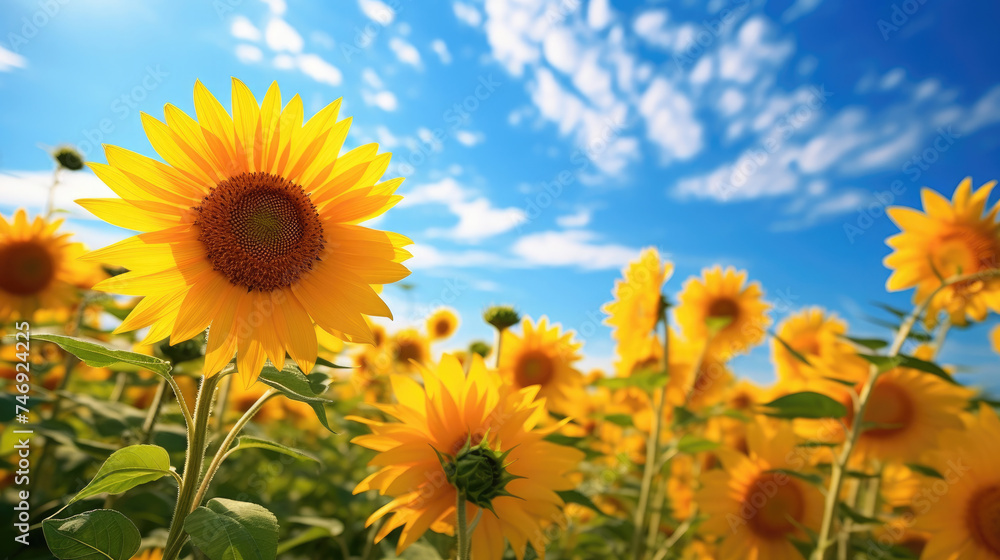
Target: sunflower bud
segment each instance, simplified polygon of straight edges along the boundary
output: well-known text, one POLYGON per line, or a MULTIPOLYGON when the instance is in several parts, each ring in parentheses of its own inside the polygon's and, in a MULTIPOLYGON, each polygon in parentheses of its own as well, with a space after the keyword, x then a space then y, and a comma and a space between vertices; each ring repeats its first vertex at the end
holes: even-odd
POLYGON ((483 341, 478 340, 472 342, 469 347, 469 353, 477 354, 484 358, 488 356, 492 350, 491 345, 483 341))
POLYGON ((493 326, 499 331, 503 331, 519 322, 520 317, 516 310, 510 306, 504 306, 499 305, 492 306, 485 311, 483 315, 484 320, 489 324, 493 326))
POLYGON ((84 164, 84 160, 82 154, 75 148, 71 146, 61 146, 55 150, 52 156, 56 161, 60 167, 72 171, 77 171, 83 168, 84 164))
POLYGON ((457 488, 459 492, 465 495, 467 501, 495 513, 492 500, 500 496, 514 496, 506 490, 506 485, 511 481, 522 477, 510 474, 506 469, 510 464, 504 462, 511 450, 503 452, 489 448, 486 436, 479 444, 472 446, 470 438, 454 456, 437 453, 446 475, 448 482, 457 488))

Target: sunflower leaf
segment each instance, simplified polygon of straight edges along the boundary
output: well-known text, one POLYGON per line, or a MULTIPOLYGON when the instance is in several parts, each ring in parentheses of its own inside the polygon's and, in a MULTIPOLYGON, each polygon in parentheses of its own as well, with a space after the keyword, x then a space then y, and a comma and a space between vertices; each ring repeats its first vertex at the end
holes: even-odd
POLYGON ((877 351, 888 346, 888 342, 882 339, 870 338, 862 338, 846 336, 841 337, 855 344, 873 351, 877 351))
POLYGON ((823 487, 823 477, 817 474, 810 474, 787 469, 772 469, 765 472, 770 473, 779 474, 799 479, 815 486, 823 487))
POLYGON ((97 341, 75 337, 46 333, 32 333, 32 340, 42 340, 57 344, 64 350, 72 354, 91 367, 108 367, 123 364, 137 368, 151 371, 161 376, 166 377, 170 374, 171 364, 167 361, 151 356, 134 352, 109 347, 97 341))
POLYGON ((771 336, 781 344, 787 352, 789 352, 794 358, 808 366, 812 367, 812 365, 807 358, 794 348, 787 342, 775 333, 771 332, 771 336))
POLYGON ((185 519, 184 529, 191 537, 193 543, 212 560, 230 560, 236 558, 247 560, 273 560, 277 557, 278 527, 276 516, 265 508, 256 504, 219 498, 214 498, 208 502, 207 506, 198 507, 185 519))
POLYGON ((693 434, 686 434, 680 438, 677 444, 677 450, 682 453, 691 454, 706 451, 711 451, 717 449, 720 445, 718 442, 692 435, 693 434))
POLYGON ((828 418, 843 418, 847 413, 847 408, 841 403, 828 396, 818 393, 806 391, 783 396, 761 406, 765 409, 761 412, 768 416, 787 419, 798 418, 809 418, 813 419, 828 418))
POLYGON ((603 416, 603 420, 607 421, 619 426, 624 427, 632 427, 633 423, 632 415, 624 414, 607 414, 603 416))
POLYGON ((907 355, 900 355, 900 366, 928 373, 940 378, 953 385, 958 384, 946 371, 935 363, 911 356, 907 355))
POLYGON ((940 479, 946 479, 938 470, 928 466, 916 463, 906 463, 905 466, 911 470, 917 473, 928 477, 940 479))
POLYGON ((879 525, 883 523, 882 521, 876 518, 866 516, 858 512, 843 502, 839 502, 838 504, 840 512, 842 515, 848 518, 855 523, 862 524, 872 524, 879 525))
POLYGON ((883 373, 896 367, 902 362, 902 358, 899 356, 883 356, 861 353, 857 355, 874 365, 875 365, 879 373, 883 373))
POLYGON ((570 503, 580 505, 589 509, 604 517, 610 517, 594 503, 591 498, 576 490, 568 490, 564 491, 555 491, 565 503, 570 504, 570 503))
POLYGON ((322 462, 316 457, 296 449, 274 442, 249 436, 240 436, 237 440, 235 446, 230 449, 230 451, 253 448, 257 448, 272 451, 302 460, 313 461, 318 463, 322 462))
POLYGON ((71 499, 68 504, 103 493, 120 494, 136 486, 153 481, 171 474, 171 468, 167 451, 155 445, 133 445, 121 449, 111 454, 88 485, 71 499))
POLYGON ((634 387, 642 389, 649 392, 662 387, 668 382, 669 377, 665 372, 659 371, 641 371, 627 377, 612 377, 599 379, 593 385, 614 390, 634 387))
POLYGON ((129 560, 141 547, 141 535, 133 523, 121 513, 113 510, 94 510, 63 519, 49 519, 42 522, 42 528, 46 543, 55 558, 66 560, 129 560))
POLYGON ((260 373, 259 380, 269 386, 278 390, 288 398, 308 404, 314 411, 321 424, 330 432, 335 434, 337 433, 331 429, 324 404, 334 402, 315 391, 323 386, 319 387, 292 362, 287 362, 280 371, 268 361, 260 373))
POLYGON ((351 366, 346 366, 338 365, 324 358, 317 356, 316 360, 316 364, 319 365, 334 369, 355 369, 351 366))

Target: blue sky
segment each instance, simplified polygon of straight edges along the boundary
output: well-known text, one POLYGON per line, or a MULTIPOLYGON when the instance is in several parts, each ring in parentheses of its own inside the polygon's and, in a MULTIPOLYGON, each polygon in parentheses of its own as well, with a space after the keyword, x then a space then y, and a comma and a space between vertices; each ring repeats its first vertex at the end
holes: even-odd
MULTIPOLYGON (((668 289, 676 294, 684 278, 715 262, 748 269, 782 314, 806 305, 822 305, 844 316, 858 333, 878 335, 878 328, 864 322, 874 300, 906 306, 910 293, 885 295, 884 239, 896 230, 884 214, 885 204, 917 205, 924 184, 949 193, 968 174, 978 184, 1000 176, 1000 81, 994 28, 1000 7, 990 3, 712 0, 708 2, 528 1, 347 0, 336 2, 267 0, 157 1, 12 0, 0 6, 0 124, 0 212, 22 205, 41 210, 52 164, 42 148, 65 142, 79 144, 95 161, 105 161, 97 145, 105 141, 155 157, 141 130, 139 110, 160 118, 168 101, 193 114, 192 85, 199 78, 228 105, 230 75, 244 80, 259 97, 277 79, 286 99, 301 93, 308 113, 343 96, 343 114, 355 117, 349 146, 376 141, 395 155, 389 174, 405 176, 404 202, 374 225, 414 238, 413 291, 385 290, 399 325, 419 321, 438 303, 454 306, 466 317, 456 342, 490 336, 477 317, 490 302, 513 303, 530 316, 546 315, 581 333, 590 364, 608 365, 613 349, 599 312, 622 265, 649 244, 670 255, 677 269, 668 289)), ((71 200, 105 192, 90 172, 67 177, 57 194, 80 237, 97 247, 125 235, 72 208, 71 200)), ((997 361, 986 343, 986 328, 978 326, 951 339, 944 357, 996 378, 997 361)), ((737 362, 737 371, 765 381, 770 378, 767 348, 737 362)))

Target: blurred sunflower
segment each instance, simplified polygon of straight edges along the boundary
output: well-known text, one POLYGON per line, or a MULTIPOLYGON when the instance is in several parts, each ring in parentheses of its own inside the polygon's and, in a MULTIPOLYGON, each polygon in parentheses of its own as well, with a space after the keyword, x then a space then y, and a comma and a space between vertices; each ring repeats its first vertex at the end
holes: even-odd
POLYGON ((419 365, 428 365, 431 357, 429 342, 425 336, 415 329, 407 328, 397 332, 389 339, 389 349, 393 364, 402 372, 414 372, 414 362, 419 365))
POLYGON ((678 299, 679 303, 675 311, 684 336, 693 342, 709 340, 708 354, 727 359, 733 355, 745 352, 763 340, 770 318, 765 314, 770 306, 762 301, 763 291, 757 282, 747 283, 747 273, 730 268, 715 267, 703 271, 701 278, 692 278, 686 281, 678 299))
POLYGON ((628 264, 622 271, 622 279, 616 280, 613 292, 614 300, 604 305, 602 311, 607 314, 606 324, 612 327, 612 336, 617 344, 617 352, 619 359, 629 362, 635 361, 633 357, 654 330, 659 317, 663 285, 673 272, 673 263, 662 261, 656 248, 643 249, 638 259, 628 264))
MULTIPOLYGON (((3 265, 0 269, 0 323, 6 324, 13 317, 29 319, 39 310, 64 308, 72 304, 81 278, 94 278, 89 268, 76 259, 86 251, 82 244, 70 241, 71 234, 58 232, 63 220, 50 221, 38 215, 30 223, 25 209, 18 209, 10 222, 0 214, 0 261, 3 265)), ((79 287, 89 288, 90 284, 79 287)))
POLYGON ((132 560, 161 560, 163 555, 163 550, 150 548, 132 557, 132 560))
POLYGON ((496 513, 482 512, 472 536, 472 558, 501 560, 508 540, 516 556, 522 559, 528 542, 542 558, 545 550, 544 528, 561 518, 562 500, 555 491, 572 489, 574 485, 566 476, 584 458, 583 452, 546 441, 544 437, 560 426, 536 430, 535 425, 546 416, 543 401, 536 400, 537 386, 512 392, 487 370, 480 356, 474 356, 468 376, 454 357, 446 354, 434 371, 423 371, 423 386, 407 376, 393 376, 392 382, 398 404, 375 405, 398 422, 382 422, 356 417, 347 418, 369 425, 373 434, 355 437, 352 442, 379 452, 370 464, 381 467, 355 487, 355 494, 374 489, 394 499, 370 516, 367 525, 391 513, 375 537, 378 542, 398 527, 403 527, 397 546, 397 554, 415 542, 429 528, 437 533, 455 533, 457 492, 437 454, 456 455, 459 463, 469 444, 507 455, 502 463, 494 461, 490 468, 498 481, 502 471, 519 478, 508 481, 504 487, 511 496, 497 495, 487 504, 466 501, 468 519, 472 521, 486 504, 496 513))
POLYGON ((993 329, 991 333, 991 340, 993 349, 996 353, 1000 354, 1000 325, 999 325, 993 329))
POLYGON ((168 164, 113 146, 105 146, 108 165, 90 164, 95 173, 122 198, 79 200, 79 204, 113 225, 146 232, 90 254, 88 260, 122 265, 130 271, 97 284, 96 289, 145 297, 115 332, 151 327, 146 340, 155 341, 169 336, 172 343, 189 339, 211 325, 204 374, 216 374, 236 353, 238 369, 246 384, 255 380, 266 358, 282 364, 287 352, 303 371, 312 370, 318 351, 314 325, 351 342, 373 343, 373 335, 364 315, 391 317, 391 312, 371 286, 398 281, 410 272, 400 263, 411 255, 401 248, 411 242, 401 235, 364 228, 356 224, 382 214, 402 198, 394 194, 402 179, 378 182, 389 162, 390 154, 378 154, 377 144, 365 145, 339 156, 351 119, 336 120, 341 101, 332 102, 303 125, 302 101, 296 94, 283 109, 277 84, 271 84, 260 106, 243 82, 232 79, 232 117, 199 81, 193 93, 198 121, 167 104, 165 124, 143 113, 142 120, 151 144, 168 164))
POLYGON ((426 321, 426 330, 431 340, 440 340, 448 338, 454 334, 459 325, 459 318, 457 314, 453 309, 447 308, 440 308, 433 313, 426 321))
POLYGON ((945 481, 934 481, 935 485, 947 482, 947 492, 935 492, 934 496, 941 499, 918 517, 917 526, 931 535, 921 557, 925 560, 957 560, 961 559, 1000 560, 1000 449, 996 444, 1000 439, 1000 421, 995 411, 983 404, 977 414, 964 431, 940 435, 941 445, 938 452, 932 454, 929 464, 945 475, 945 481))
POLYGON ((725 468, 712 470, 701 475, 701 488, 694 498, 708 517, 702 526, 705 532, 724 538, 719 547, 716 558, 723 560, 751 558, 773 560, 799 560, 801 556, 789 538, 804 540, 809 538, 801 527, 816 531, 823 518, 823 496, 817 488, 803 480, 773 470, 802 467, 793 463, 797 440, 785 424, 776 429, 767 429, 761 424, 755 423, 748 426, 749 456, 721 450, 718 454, 725 468))
MULTIPOLYGON (((894 271, 887 282, 887 290, 894 291, 915 287, 914 303, 924 302, 941 284, 943 279, 1000 268, 1000 225, 997 221, 998 204, 984 214, 987 200, 996 182, 992 181, 972 192, 972 178, 966 178, 957 187, 950 202, 940 194, 926 187, 921 192, 924 212, 904 207, 889 207, 888 214, 901 229, 901 233, 888 238, 886 242, 894 251, 884 259, 884 265, 894 271)), ((929 305, 926 318, 932 324, 943 310, 955 325, 965 325, 969 319, 982 322, 989 309, 1000 312, 1000 278, 960 282, 941 290, 929 305)))
POLYGON ((777 339, 771 339, 772 359, 775 365, 777 374, 780 379, 804 379, 809 377, 826 376, 853 381, 858 381, 868 374, 869 364, 857 355, 853 345, 843 338, 847 332, 847 326, 845 322, 834 315, 828 315, 822 308, 812 307, 789 316, 778 325, 777 336, 807 360, 809 364, 804 363, 796 357, 777 339))
POLYGON ((550 410, 568 414, 574 401, 582 396, 583 374, 572 365, 581 358, 579 352, 582 343, 574 342, 574 331, 563 332, 559 324, 549 325, 547 317, 542 316, 536 326, 527 316, 521 321, 522 335, 518 336, 508 329, 503 332, 503 342, 501 346, 500 371, 502 378, 516 389, 539 386, 538 397, 545 399, 550 410))

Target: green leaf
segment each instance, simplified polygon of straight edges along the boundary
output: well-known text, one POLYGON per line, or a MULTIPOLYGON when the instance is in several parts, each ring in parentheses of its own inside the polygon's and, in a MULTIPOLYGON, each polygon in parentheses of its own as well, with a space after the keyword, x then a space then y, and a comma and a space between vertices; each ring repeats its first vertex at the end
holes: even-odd
POLYGON ((209 500, 207 506, 198 507, 185 519, 184 529, 191 537, 193 543, 212 560, 272 560, 276 558, 279 527, 275 516, 265 508, 256 504, 219 498, 209 500))
POLYGON ((346 366, 338 365, 318 355, 316 359, 316 364, 335 369, 354 369, 353 366, 346 366))
POLYGON ((323 426, 332 433, 336 433, 331 429, 324 405, 333 401, 322 396, 322 393, 317 393, 313 383, 293 362, 288 361, 280 371, 269 362, 266 363, 259 377, 260 381, 278 390, 290 399, 310 404, 323 426))
POLYGON ((860 338, 847 336, 843 336, 843 338, 859 346, 861 346, 873 351, 877 351, 888 346, 888 342, 880 339, 872 338, 860 338))
POLYGON ((772 331, 771 336, 781 344, 787 352, 788 352, 795 358, 806 365, 811 367, 812 365, 807 358, 776 334, 772 331))
POLYGON ((912 356, 904 355, 900 355, 900 366, 920 371, 931 374, 944 380, 953 385, 958 383, 946 371, 935 363, 917 358, 912 356))
POLYGON ((125 364, 139 369, 148 370, 165 377, 169 375, 171 368, 171 363, 155 357, 124 350, 109 347, 98 341, 87 340, 82 338, 46 333, 32 333, 32 340, 43 340, 57 344, 64 350, 72 354, 91 367, 108 367, 120 364, 125 364))
POLYGON ((682 453, 692 454, 700 452, 711 451, 717 449, 720 445, 718 442, 695 436, 691 434, 686 434, 679 439, 677 446, 678 451, 682 453))
POLYGON ((878 519, 866 516, 858 512, 854 509, 842 502, 838 502, 838 506, 841 514, 848 518, 855 523, 860 524, 869 524, 880 525, 884 522, 878 519))
POLYGON ((602 516, 607 516, 592 500, 591 498, 576 490, 568 490, 566 491, 558 491, 556 492, 565 503, 570 504, 570 503, 580 505, 593 511, 602 516))
POLYGON ((603 419, 616 425, 623 427, 633 427, 633 419, 631 415, 625 414, 608 414, 603 416, 603 419))
POLYGON ((71 503, 103 493, 120 494, 134 487, 171 474, 169 456, 165 449, 152 445, 134 445, 117 450, 106 460, 90 483, 69 501, 71 503))
POLYGON ((798 418, 809 418, 813 419, 830 418, 843 418, 847 413, 847 409, 844 405, 828 396, 819 393, 807 391, 786 395, 762 405, 765 409, 762 413, 768 416, 787 419, 798 418))
POLYGON ((642 389, 647 392, 651 392, 656 389, 663 387, 667 383, 669 378, 667 374, 661 371, 642 371, 626 377, 617 377, 601 378, 594 383, 595 386, 605 387, 614 390, 629 388, 633 387, 642 389))
POLYGON ((700 417, 686 408, 677 405, 674 409, 674 422, 675 427, 679 427, 698 422, 702 420, 700 417))
POLYGON ((824 480, 820 475, 805 473, 793 470, 783 469, 772 469, 765 472, 780 474, 802 480, 815 486, 822 487, 824 480))
POLYGON ((43 521, 42 526, 44 536, 49 549, 56 558, 63 560, 130 560, 140 547, 141 535, 133 523, 121 513, 113 510, 94 510, 61 520, 50 519, 43 521))
POLYGON ((856 382, 840 378, 828 376, 823 376, 823 380, 824 379, 852 388, 856 386, 856 382))
POLYGON ((798 447, 810 448, 823 447, 832 448, 836 447, 841 444, 833 442, 813 441, 807 441, 797 444, 798 447))
POLYGON ((909 315, 906 311, 890 306, 890 305, 878 302, 873 302, 873 305, 888 312, 893 315, 899 319, 904 319, 909 315))
POLYGON ((345 528, 343 522, 337 519, 325 517, 293 516, 288 518, 288 521, 313 527, 324 529, 328 536, 337 536, 343 533, 345 528))
POLYGON ((916 463, 905 463, 905 466, 911 470, 917 473, 925 476, 944 480, 946 478, 939 471, 929 466, 916 463))
POLYGON ((253 448, 258 448, 272 451, 302 460, 313 461, 318 463, 322 462, 318 458, 314 456, 293 448, 274 442, 249 436, 240 436, 237 440, 235 446, 230 450, 235 450, 253 448))
POLYGON ((859 353, 858 355, 862 358, 875 365, 879 373, 883 373, 896 367, 901 363, 902 359, 900 356, 891 356, 893 357, 859 353))

